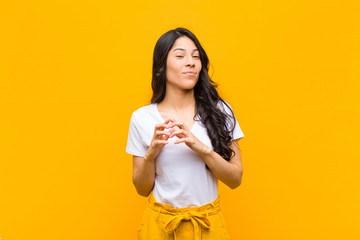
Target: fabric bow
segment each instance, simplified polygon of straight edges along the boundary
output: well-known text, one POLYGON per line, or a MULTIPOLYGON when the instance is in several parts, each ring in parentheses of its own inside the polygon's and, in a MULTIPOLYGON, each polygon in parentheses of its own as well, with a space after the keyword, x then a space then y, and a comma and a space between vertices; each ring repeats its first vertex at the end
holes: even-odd
POLYGON ((206 216, 206 215, 200 213, 196 211, 189 211, 184 213, 173 216, 165 223, 164 228, 164 229, 166 233, 170 233, 174 231, 179 225, 183 220, 190 220, 192 223, 194 227, 194 233, 195 237, 197 234, 195 233, 199 232, 199 225, 205 228, 209 229, 210 227, 210 222, 206 216))

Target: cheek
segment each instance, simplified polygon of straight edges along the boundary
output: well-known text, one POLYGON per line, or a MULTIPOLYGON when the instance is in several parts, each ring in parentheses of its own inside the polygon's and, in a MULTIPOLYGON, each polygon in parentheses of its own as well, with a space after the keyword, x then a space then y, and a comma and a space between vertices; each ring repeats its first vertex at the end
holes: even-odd
POLYGON ((177 74, 175 70, 173 69, 175 68, 169 67, 168 67, 166 71, 166 79, 171 82, 172 82, 176 81, 174 80, 177 79, 177 74))
POLYGON ((168 74, 171 75, 179 75, 181 72, 181 65, 178 63, 172 62, 168 62, 167 69, 168 74))

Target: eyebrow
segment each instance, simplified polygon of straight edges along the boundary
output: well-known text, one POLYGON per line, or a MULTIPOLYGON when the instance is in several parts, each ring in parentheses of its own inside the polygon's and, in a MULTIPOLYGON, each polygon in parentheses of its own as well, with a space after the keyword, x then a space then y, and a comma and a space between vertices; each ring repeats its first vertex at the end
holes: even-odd
MULTIPOLYGON (((176 50, 186 50, 183 48, 177 48, 172 51, 174 52, 176 50)), ((193 49, 193 51, 200 51, 197 49, 193 49)))

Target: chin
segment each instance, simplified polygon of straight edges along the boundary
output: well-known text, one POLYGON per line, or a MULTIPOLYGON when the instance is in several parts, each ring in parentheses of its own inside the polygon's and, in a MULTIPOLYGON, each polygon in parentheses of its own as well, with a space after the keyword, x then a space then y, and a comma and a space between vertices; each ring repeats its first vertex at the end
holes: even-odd
POLYGON ((184 90, 192 90, 194 88, 198 81, 194 79, 184 79, 186 80, 182 80, 172 84, 174 87, 184 90))
POLYGON ((194 84, 190 84, 181 86, 181 88, 183 88, 185 90, 191 90, 195 87, 196 83, 194 84))

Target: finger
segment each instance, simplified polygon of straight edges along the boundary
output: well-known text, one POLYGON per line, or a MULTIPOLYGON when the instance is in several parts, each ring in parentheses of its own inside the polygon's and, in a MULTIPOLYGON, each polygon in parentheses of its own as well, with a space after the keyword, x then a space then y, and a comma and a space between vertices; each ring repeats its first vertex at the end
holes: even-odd
MULTIPOLYGON (((170 135, 166 135, 161 138, 164 140, 168 140, 170 137, 170 135)), ((0 240, 1 240, 1 239, 0 238, 0 240)))
POLYGON ((167 128, 167 124, 163 123, 158 123, 160 124, 156 124, 155 127, 155 131, 160 130, 165 130, 163 129, 167 128))
POLYGON ((189 135, 187 131, 183 129, 178 129, 180 130, 177 130, 170 134, 170 137, 172 137, 176 135, 176 136, 180 135, 184 135, 181 137, 188 137, 189 135))
POLYGON ((180 143, 185 142, 189 139, 187 138, 182 138, 177 140, 173 143, 175 144, 179 144, 180 143))
POLYGON ((155 140, 154 143, 155 146, 158 146, 165 145, 169 142, 166 140, 155 140))
POLYGON ((164 131, 168 134, 162 137, 164 138, 162 139, 167 140, 172 137, 171 134, 172 133, 176 130, 172 128, 173 129, 171 129, 167 131, 164 131))
POLYGON ((184 124, 186 123, 180 122, 174 122, 170 124, 169 127, 172 127, 177 126, 181 129, 183 129, 187 130, 188 129, 186 125, 184 124))
POLYGON ((167 118, 164 123, 167 124, 170 122, 174 122, 176 121, 172 118, 167 118))
POLYGON ((157 124, 154 131, 153 139, 168 140, 169 137, 171 133, 172 132, 168 131, 165 130, 166 126, 165 124, 157 124))
POLYGON ((160 137, 164 135, 170 136, 168 135, 172 134, 168 131, 164 131, 159 130, 155 131, 155 136, 157 137, 161 136, 160 137))
POLYGON ((164 123, 166 123, 166 128, 171 128, 170 126, 173 122, 177 121, 176 120, 172 118, 168 118, 164 123))

